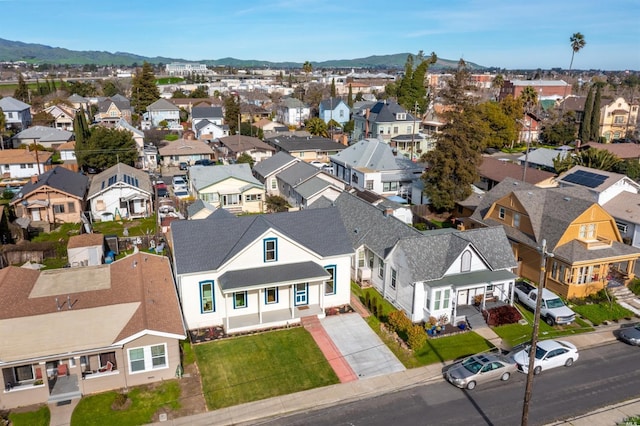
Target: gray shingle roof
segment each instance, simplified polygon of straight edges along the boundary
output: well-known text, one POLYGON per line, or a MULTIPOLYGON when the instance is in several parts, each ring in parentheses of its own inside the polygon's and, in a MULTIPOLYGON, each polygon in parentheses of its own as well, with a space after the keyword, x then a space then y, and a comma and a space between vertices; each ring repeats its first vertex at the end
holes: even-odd
POLYGON ((207 210, 213 212, 217 209, 210 204, 206 202, 201 199, 196 199, 193 203, 187 206, 187 219, 192 217, 199 212, 203 210, 207 210))
POLYGON ((294 162, 299 161, 288 153, 281 151, 272 156, 255 164, 253 170, 259 177, 264 178, 283 168, 287 165, 294 162))
POLYGON ((15 111, 21 111, 29 109, 31 106, 21 101, 9 96, 10 97, 6 97, 0 98, 0 107, 4 112, 15 111))
POLYGON ((275 136, 273 137, 265 138, 265 142, 272 146, 279 148, 287 152, 313 151, 334 152, 338 152, 343 150, 347 147, 339 143, 327 138, 316 136, 275 136))
POLYGON ((43 126, 32 126, 20 132, 13 137, 17 139, 37 139, 43 142, 51 142, 62 141, 66 142, 72 139, 73 133, 65 130, 43 126))
POLYGON ((314 177, 299 185, 296 189, 297 193, 307 200, 311 197, 317 194, 326 188, 331 186, 331 184, 323 179, 318 177, 314 177))
POLYGON ((320 169, 309 164, 303 161, 299 161, 291 165, 277 174, 277 178, 282 181, 293 187, 295 187, 306 181, 312 177, 320 173, 320 169))
POLYGON ((371 107, 370 114, 368 119, 370 122, 381 123, 393 122, 397 121, 396 115, 400 113, 406 113, 406 120, 399 120, 410 122, 414 121, 414 117, 398 104, 391 101, 380 101, 371 107))
MULTIPOLYGON (((62 167, 58 166, 38 176, 38 181, 34 183, 30 181, 22 187, 21 193, 25 196, 45 185, 58 190, 69 194, 78 198, 83 199, 86 193, 89 182, 88 177, 80 173, 76 173, 62 167)), ((18 198, 14 198, 14 201, 18 198)))
POLYGON ((222 118, 223 116, 222 107, 193 107, 191 111, 192 119, 205 119, 222 118))
POLYGON ((320 103, 320 107, 324 110, 335 110, 342 102, 344 105, 344 101, 341 98, 337 97, 333 98, 331 98, 322 100, 320 103))
POLYGON ((556 248, 552 251, 556 257, 561 258, 570 263, 585 261, 592 261, 599 259, 614 258, 620 256, 627 256, 640 253, 640 249, 636 247, 627 245, 619 242, 613 241, 611 247, 600 248, 597 250, 590 250, 581 242, 573 239, 572 241, 556 248))
POLYGON ((209 166, 194 166, 189 169, 190 180, 196 190, 199 191, 209 186, 227 179, 234 178, 245 182, 249 185, 263 188, 263 184, 258 181, 252 174, 249 165, 244 163, 240 164, 225 165, 209 166))
POLYGON ((405 168, 399 166, 390 146, 383 141, 376 139, 364 139, 331 156, 331 161, 353 168, 365 167, 374 170, 395 170, 405 168))
POLYGON ((147 106, 147 111, 179 111, 179 108, 172 103, 167 100, 163 98, 158 99, 158 100, 147 106))
POLYGON ((236 291, 240 289, 247 289, 267 286, 271 284, 276 285, 280 285, 287 282, 308 282, 314 280, 330 278, 330 274, 321 266, 313 262, 306 262, 283 264, 227 272, 220 276, 218 280, 223 292, 236 291))
POLYGON ((96 195, 118 183, 121 182, 136 188, 150 196, 154 192, 149 175, 143 171, 122 163, 118 163, 113 166, 94 176, 91 182, 87 198, 91 198, 96 195))
MULTIPOLYGON (((254 242, 270 229, 278 232, 323 257, 353 253, 353 251, 337 208, 326 209, 307 209, 302 211, 235 217, 227 213, 219 214, 222 209, 218 209, 206 219, 195 221, 180 220, 171 222, 171 231, 174 243, 174 251, 177 274, 181 274, 215 270, 254 242)), ((279 258, 278 263, 286 263, 287 259, 279 258)))

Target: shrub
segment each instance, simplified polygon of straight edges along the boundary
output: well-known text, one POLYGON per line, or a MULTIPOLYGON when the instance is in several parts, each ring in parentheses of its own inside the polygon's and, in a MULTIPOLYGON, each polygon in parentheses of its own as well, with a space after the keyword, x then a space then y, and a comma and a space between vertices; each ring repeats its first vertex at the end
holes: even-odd
POLYGON ((383 320, 384 314, 383 304, 382 301, 378 301, 377 304, 377 310, 378 316, 377 314, 378 319, 383 320))
POLYGON ((408 328, 412 326, 410 319, 406 316, 404 312, 400 310, 396 310, 389 313, 387 317, 388 324, 391 330, 398 332, 398 331, 407 333, 408 328))
POLYGON ((421 348, 425 345, 427 340, 427 336, 422 326, 418 325, 413 325, 408 328, 406 333, 408 337, 407 342, 410 348, 415 351, 421 348))
POLYGON ((373 316, 378 317, 377 312, 377 303, 375 303, 375 299, 374 301, 372 301, 370 310, 373 315, 373 316))
POLYGON ((634 278, 628 286, 629 290, 633 292, 634 294, 639 295, 640 295, 640 279, 638 278, 634 278))
POLYGON ((365 305, 367 308, 367 309, 371 310, 371 301, 370 294, 371 293, 367 292, 365 294, 365 305))
POLYGON ((427 326, 430 328, 436 325, 437 325, 438 321, 437 320, 434 316, 430 316, 428 320, 428 323, 424 326, 427 327, 427 326))
POLYGON ((485 310, 483 314, 489 326, 497 326, 516 323, 523 318, 520 313, 514 306, 505 305, 485 310))
POLYGON ((439 316, 438 319, 437 323, 442 326, 446 325, 449 321, 448 315, 446 313, 439 316))

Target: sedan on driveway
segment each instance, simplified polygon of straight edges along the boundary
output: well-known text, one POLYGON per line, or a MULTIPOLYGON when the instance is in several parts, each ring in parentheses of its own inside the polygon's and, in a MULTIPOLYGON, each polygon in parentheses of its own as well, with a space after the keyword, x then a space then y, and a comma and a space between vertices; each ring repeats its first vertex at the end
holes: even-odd
POLYGON ((620 340, 626 343, 631 345, 640 346, 640 323, 637 323, 630 326, 622 326, 616 333, 616 337, 620 340))
POLYGON ((444 373, 445 379, 457 387, 471 390, 475 388, 477 384, 493 381, 507 381, 510 377, 517 369, 516 364, 511 360, 504 356, 495 354, 480 354, 466 358, 451 365, 444 373))
MULTIPOLYGON (((576 346, 569 342, 557 340, 544 340, 537 343, 534 365, 534 374, 538 374, 542 371, 561 366, 570 367, 578 359, 579 355, 576 346)), ((521 372, 527 373, 529 368, 529 361, 530 345, 526 345, 525 348, 515 353, 513 358, 521 372)))

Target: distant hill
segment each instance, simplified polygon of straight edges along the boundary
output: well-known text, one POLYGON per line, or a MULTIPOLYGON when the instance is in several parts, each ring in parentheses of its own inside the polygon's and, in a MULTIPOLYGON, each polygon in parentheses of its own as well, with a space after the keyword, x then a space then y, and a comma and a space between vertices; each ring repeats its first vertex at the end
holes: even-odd
MULTIPOLYGON (((141 64, 145 61, 154 64, 176 62, 195 62, 202 63, 212 66, 229 66, 239 68, 250 68, 265 67, 274 68, 300 68, 303 63, 289 62, 272 62, 268 61, 235 59, 230 57, 214 60, 188 61, 176 58, 158 57, 147 57, 125 52, 87 51, 77 51, 44 45, 7 40, 0 38, 0 61, 25 61, 29 63, 41 63, 79 65, 89 64, 130 66, 134 64, 141 64)), ((389 55, 376 55, 363 58, 334 60, 319 62, 310 61, 314 68, 372 68, 376 69, 395 68, 404 68, 409 52, 389 55)), ((437 69, 456 68, 458 60, 439 59, 431 69, 437 69)), ((476 64, 467 62, 468 68, 478 70, 485 68, 476 64)))

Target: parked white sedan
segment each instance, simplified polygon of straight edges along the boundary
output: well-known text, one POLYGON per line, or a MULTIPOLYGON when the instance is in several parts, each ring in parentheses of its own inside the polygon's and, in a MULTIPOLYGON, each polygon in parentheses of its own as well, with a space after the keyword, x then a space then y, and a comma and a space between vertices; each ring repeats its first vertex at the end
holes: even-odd
MULTIPOLYGON (((576 346, 569 342, 556 340, 544 340, 537 343, 533 374, 538 374, 542 371, 561 366, 570 367, 578 359, 579 355, 576 346)), ((520 371, 527 373, 529 366, 529 359, 530 345, 527 345, 523 350, 516 352, 513 356, 514 361, 516 362, 520 371)))

